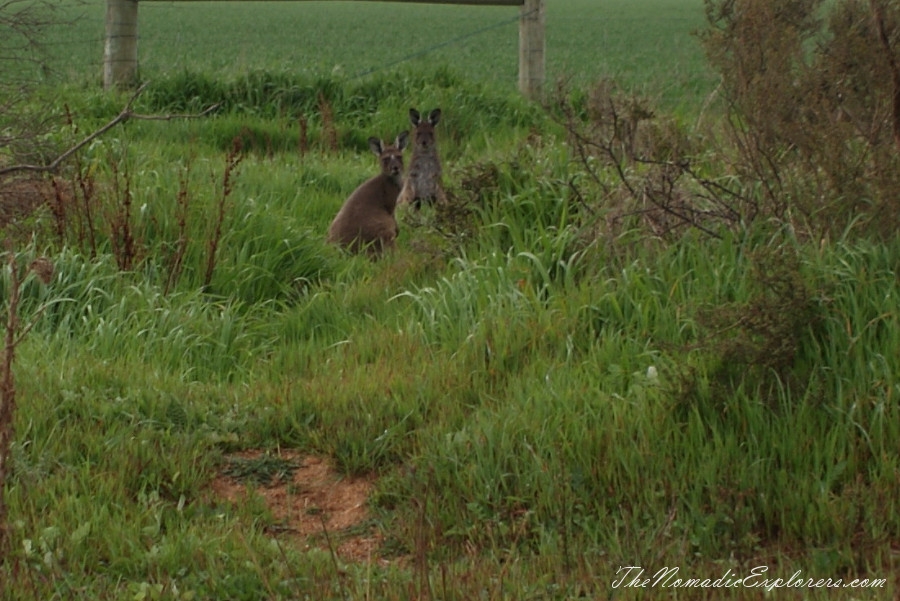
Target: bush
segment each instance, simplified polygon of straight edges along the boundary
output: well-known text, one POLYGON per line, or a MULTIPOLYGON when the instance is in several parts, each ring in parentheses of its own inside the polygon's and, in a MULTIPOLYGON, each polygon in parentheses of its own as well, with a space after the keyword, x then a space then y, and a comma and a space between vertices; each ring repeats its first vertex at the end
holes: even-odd
POLYGON ((893 235, 900 219, 900 202, 895 192, 900 185, 900 138, 893 139, 900 127, 900 74, 896 49, 900 35, 900 9, 895 3, 846 0, 832 4, 817 0, 705 1, 710 27, 701 37, 711 64, 722 74, 722 94, 729 114, 728 125, 735 160, 732 166, 741 179, 758 181, 766 217, 771 215, 803 227, 815 236, 839 233, 848 227, 883 235, 893 235))
POLYGON ((604 232, 611 240, 635 225, 664 241, 675 239, 688 227, 714 237, 751 230, 754 222, 784 224, 804 239, 840 238, 848 229, 856 236, 894 236, 900 221, 900 87, 900 42, 900 9, 894 4, 848 0, 828 4, 821 0, 705 1, 709 27, 700 34, 711 65, 721 73, 720 97, 724 113, 710 128, 689 130, 676 121, 659 114, 652 103, 605 81, 583 94, 560 89, 552 111, 568 131, 570 142, 587 178, 572 188, 607 216, 604 232))

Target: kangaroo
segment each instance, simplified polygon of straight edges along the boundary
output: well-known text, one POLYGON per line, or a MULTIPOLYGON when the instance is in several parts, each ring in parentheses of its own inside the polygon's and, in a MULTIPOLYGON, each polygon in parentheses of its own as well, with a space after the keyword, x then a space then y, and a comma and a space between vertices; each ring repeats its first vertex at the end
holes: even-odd
POLYGON ((413 126, 413 148, 408 172, 399 200, 400 204, 412 203, 415 209, 419 209, 423 201, 429 204, 436 202, 444 202, 445 196, 441 182, 442 170, 436 147, 435 128, 441 118, 441 110, 438 108, 431 111, 427 119, 423 121, 419 113, 414 107, 409 110, 410 121, 413 126))
POLYGON ((371 257, 376 258, 386 249, 393 249, 398 232, 398 228, 394 213, 402 184, 403 170, 403 161, 402 152, 408 141, 408 132, 404 131, 397 136, 393 145, 387 145, 381 140, 375 137, 368 138, 370 149, 379 157, 381 173, 362 183, 345 201, 329 228, 327 238, 329 242, 341 245, 354 252, 365 250, 371 257))

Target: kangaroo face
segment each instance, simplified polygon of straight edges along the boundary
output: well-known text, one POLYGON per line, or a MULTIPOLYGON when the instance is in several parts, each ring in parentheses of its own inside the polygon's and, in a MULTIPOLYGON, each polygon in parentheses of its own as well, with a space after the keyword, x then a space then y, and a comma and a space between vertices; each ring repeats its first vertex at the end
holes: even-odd
POLYGON ((404 170, 402 151, 407 146, 408 138, 408 132, 402 132, 395 140, 393 145, 387 145, 380 139, 373 137, 369 139, 370 148, 379 158, 382 173, 395 179, 399 179, 402 175, 404 170))
POLYGON ((434 109, 429 115, 427 120, 422 120, 420 113, 414 108, 410 108, 410 121, 414 128, 414 150, 422 152, 430 151, 435 145, 435 127, 438 123, 440 119, 441 113, 441 109, 434 109))
POLYGON ((386 174, 386 175, 395 176, 401 175, 403 171, 403 159, 401 151, 392 146, 388 146, 379 156, 382 172, 386 174))

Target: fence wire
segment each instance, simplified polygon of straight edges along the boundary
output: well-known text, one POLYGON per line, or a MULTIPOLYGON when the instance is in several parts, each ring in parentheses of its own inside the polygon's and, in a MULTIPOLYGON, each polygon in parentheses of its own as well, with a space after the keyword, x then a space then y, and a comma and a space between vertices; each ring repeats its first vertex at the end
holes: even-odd
POLYGON ((424 56, 442 48, 459 44, 464 41, 498 28, 517 22, 522 18, 534 14, 538 10, 534 10, 527 13, 514 17, 514 18, 501 21, 493 24, 436 44, 424 48, 395 60, 387 62, 381 65, 365 70, 350 78, 350 80, 358 79, 366 76, 424 56))
MULTIPOLYGON (((103 49, 107 40, 107 35, 91 35, 78 39, 49 39, 42 45, 62 64, 57 69, 70 74, 82 70, 87 74, 103 68, 103 49), (96 48, 92 58, 85 59, 85 48, 96 48)), ((424 46, 407 54, 365 68, 345 78, 344 81, 353 81, 423 57, 445 48, 463 46, 466 42, 495 30, 511 25, 537 11, 523 14, 516 10, 516 15, 466 32, 448 39, 424 46)), ((150 35, 142 34, 139 26, 137 38, 139 51, 138 64, 142 64, 141 52, 171 44, 184 45, 187 49, 191 43, 180 31, 172 35, 158 34, 150 35)), ((234 33, 218 35, 203 32, 204 44, 226 48, 240 46, 259 39, 255 36, 235 37, 234 33)), ((104 31, 107 23, 101 18, 85 14, 74 28, 89 31, 104 31)), ((172 19, 176 20, 180 6, 161 3, 143 3, 140 9, 172 12, 172 19)), ((65 37, 75 32, 64 32, 65 37)), ((292 60, 298 57, 286 57, 292 60)))

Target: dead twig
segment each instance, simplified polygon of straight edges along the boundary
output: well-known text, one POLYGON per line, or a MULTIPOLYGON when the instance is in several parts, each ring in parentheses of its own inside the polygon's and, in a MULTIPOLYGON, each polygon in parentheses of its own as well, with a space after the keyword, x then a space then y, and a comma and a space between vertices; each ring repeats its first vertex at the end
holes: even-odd
POLYGON ((2 494, 10 471, 9 463, 11 455, 10 451, 13 437, 13 420, 16 400, 13 370, 14 356, 16 348, 16 334, 19 325, 18 310, 20 288, 19 268, 9 242, 7 242, 7 267, 10 271, 9 294, 3 348, 3 357, 0 363, 0 565, 6 560, 9 549, 9 539, 7 515, 8 509, 2 494))
POLYGON ((894 141, 899 152, 900 150, 900 64, 894 54, 887 31, 883 11, 883 7, 875 0, 870 0, 870 4, 877 32, 891 71, 892 77, 892 106, 893 110, 892 119, 894 141))

